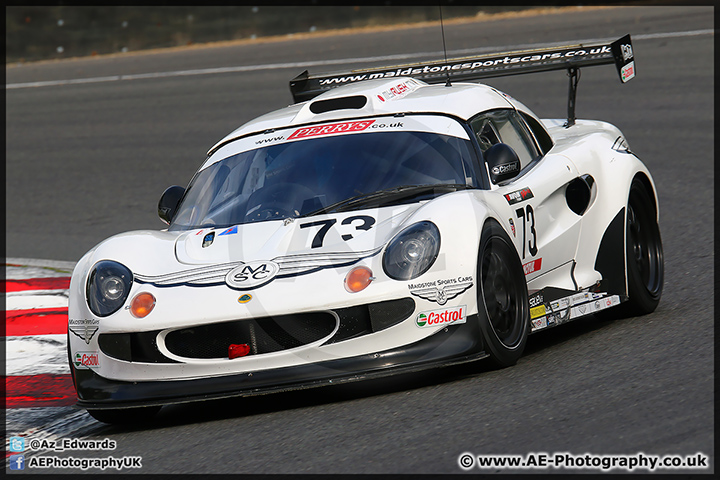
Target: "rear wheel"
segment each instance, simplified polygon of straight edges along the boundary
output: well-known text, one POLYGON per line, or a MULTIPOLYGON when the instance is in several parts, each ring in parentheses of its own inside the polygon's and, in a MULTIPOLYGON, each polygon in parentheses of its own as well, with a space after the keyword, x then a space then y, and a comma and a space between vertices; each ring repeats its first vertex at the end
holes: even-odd
POLYGON ((101 422, 111 424, 135 424, 148 421, 158 413, 162 406, 152 406, 148 407, 140 407, 120 409, 106 409, 96 410, 88 409, 88 412, 92 417, 101 422))
POLYGON ((653 312, 657 307, 663 290, 664 272, 664 264, 662 244, 654 203, 649 192, 642 181, 635 179, 631 186, 628 200, 626 220, 626 248, 628 292, 629 301, 625 305, 625 313, 629 315, 641 315, 653 312))
POLYGON ((483 228, 479 250, 477 271, 478 287, 478 316, 487 352, 493 362, 500 367, 514 365, 520 357, 525 347, 529 330, 529 304, 527 287, 520 260, 510 239, 499 224, 491 218, 483 228))

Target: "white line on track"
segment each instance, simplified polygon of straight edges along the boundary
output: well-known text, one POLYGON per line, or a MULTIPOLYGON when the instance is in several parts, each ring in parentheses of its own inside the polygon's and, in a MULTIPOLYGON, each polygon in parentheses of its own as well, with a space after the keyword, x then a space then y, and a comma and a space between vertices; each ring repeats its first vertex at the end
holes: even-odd
POLYGON ((48 308, 68 308, 68 290, 58 290, 57 293, 47 294, 41 294, 37 291, 28 291, 17 294, 8 293, 6 299, 6 306, 7 310, 41 309, 48 308))
MULTIPOLYGON (((442 52, 421 52, 417 53, 340 59, 317 61, 277 63, 201 69, 122 75, 34 82, 7 84, 6 89, 13 89, 80 84, 98 83, 131 80, 218 74, 290 68, 306 68, 316 66, 325 66, 341 64, 359 64, 386 61, 406 60, 412 58, 426 58, 442 56, 442 52)), ((447 53, 452 56, 483 53, 501 50, 520 50, 545 47, 550 47, 568 44, 583 44, 599 42, 612 42, 617 37, 597 39, 585 39, 559 43, 541 44, 529 44, 499 47, 485 47, 469 49, 454 50, 447 53)), ((703 35, 714 35, 714 29, 645 34, 640 34, 632 36, 633 41, 665 38, 698 36, 703 35)))
MULTIPOLYGON (((101 432, 108 427, 96 421, 84 410, 74 406, 61 406, 57 407, 40 406, 36 407, 14 408, 5 409, 6 451, 10 451, 7 444, 10 436, 20 436, 27 439, 48 440, 56 440, 64 438, 80 438, 101 432)), ((5 338, 6 362, 6 375, 12 376, 44 374, 61 375, 69 375, 65 334, 11 336, 5 338)), ((6 258, 6 279, 25 279, 69 276, 76 262, 68 262, 20 258, 6 258)), ((7 310, 20 308, 48 306, 48 299, 56 306, 67 306, 67 290, 37 290, 33 291, 6 292, 7 310), (33 297, 37 300, 35 305, 23 303, 33 297), (52 291, 60 295, 50 295, 52 291), (21 299, 23 304, 15 302, 21 299)), ((47 453, 47 451, 24 451, 25 457, 47 453)))
POLYGON ((66 334, 53 334, 51 335, 34 335, 6 337, 5 341, 6 355, 5 375, 12 376, 45 374, 60 375, 70 375, 66 345, 66 334))

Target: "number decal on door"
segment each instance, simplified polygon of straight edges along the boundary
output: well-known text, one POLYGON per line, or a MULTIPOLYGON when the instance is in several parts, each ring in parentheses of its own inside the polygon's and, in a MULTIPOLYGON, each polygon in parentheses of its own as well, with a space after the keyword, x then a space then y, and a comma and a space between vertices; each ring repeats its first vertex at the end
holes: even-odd
POLYGON ((516 212, 517 218, 522 221, 523 227, 523 241, 522 258, 525 259, 526 253, 526 246, 530 254, 533 258, 538 252, 537 245, 537 236, 535 228, 535 218, 534 211, 531 205, 528 204, 525 209, 521 208, 517 209, 516 212), (530 238, 529 241, 527 232, 529 223, 530 238))

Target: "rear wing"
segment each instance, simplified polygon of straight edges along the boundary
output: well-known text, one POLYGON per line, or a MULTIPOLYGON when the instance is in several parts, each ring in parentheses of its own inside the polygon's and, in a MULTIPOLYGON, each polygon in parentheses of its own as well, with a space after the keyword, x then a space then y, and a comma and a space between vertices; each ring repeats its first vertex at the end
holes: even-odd
POLYGON ((409 76, 430 83, 438 83, 454 81, 469 81, 502 76, 558 70, 567 70, 570 77, 570 88, 568 108, 568 125, 574 124, 574 107, 578 76, 576 71, 581 67, 615 63, 622 84, 633 78, 636 72, 630 34, 610 43, 579 44, 527 50, 522 50, 468 57, 463 57, 424 63, 416 63, 351 71, 345 73, 310 75, 307 70, 290 81, 290 89, 295 103, 309 100, 322 93, 336 87, 365 80, 403 76, 409 76))

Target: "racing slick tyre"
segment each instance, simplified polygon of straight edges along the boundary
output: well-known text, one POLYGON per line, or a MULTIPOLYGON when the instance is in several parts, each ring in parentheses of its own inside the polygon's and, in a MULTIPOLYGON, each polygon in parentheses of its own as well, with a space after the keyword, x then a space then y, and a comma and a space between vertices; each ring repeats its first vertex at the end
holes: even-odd
POLYGON ((486 350, 494 364, 501 368, 514 365, 520 357, 525 347, 530 329, 529 301, 527 287, 521 262, 509 237, 495 220, 489 219, 483 227, 478 257, 477 274, 478 316, 486 350))
POLYGON ((663 290, 664 270, 664 264, 662 244, 654 203, 651 196, 643 182, 636 178, 632 182, 628 199, 626 221, 626 247, 628 295, 629 299, 621 309, 623 314, 630 316, 642 315, 653 312, 657 307, 663 290))
POLYGON ((163 407, 160 406, 152 406, 148 407, 139 407, 120 409, 104 409, 96 410, 88 409, 88 412, 92 417, 101 422, 111 424, 135 424, 148 421, 163 407))

